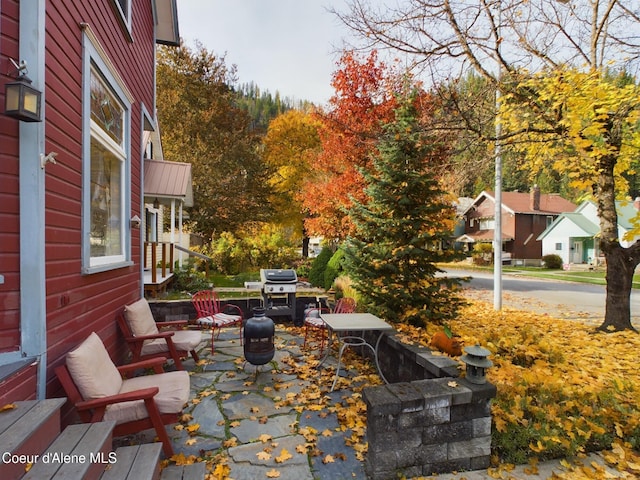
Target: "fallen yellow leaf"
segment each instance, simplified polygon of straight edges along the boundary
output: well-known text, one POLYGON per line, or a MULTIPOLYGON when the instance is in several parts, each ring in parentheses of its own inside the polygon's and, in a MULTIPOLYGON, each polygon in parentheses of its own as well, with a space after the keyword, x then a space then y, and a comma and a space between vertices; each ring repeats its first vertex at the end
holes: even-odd
POLYGON ((8 404, 3 405, 5 406, 0 407, 0 412, 1 412, 14 409, 18 407, 17 406, 15 403, 12 403, 8 404))
POLYGON ((226 448, 234 447, 237 446, 238 442, 237 444, 238 441, 236 437, 233 437, 223 442, 223 446, 226 448))
POLYGON ((261 451, 256 454, 256 456, 261 460, 268 460, 272 457, 271 456, 268 452, 262 451, 261 451))
POLYGON ((287 450, 283 448, 280 453, 279 457, 275 457, 275 461, 278 463, 282 463, 290 459, 294 457, 287 451, 287 450))
POLYGON ((218 463, 213 471, 213 476, 214 474, 215 479, 220 480, 228 478, 230 471, 230 467, 227 465, 223 463, 218 463))
POLYGON ((269 478, 279 478, 280 476, 280 472, 274 469, 272 469, 266 473, 266 476, 269 478))
POLYGON ((189 433, 194 433, 199 430, 200 426, 200 425, 196 423, 197 424, 192 424, 187 426, 186 428, 189 433))

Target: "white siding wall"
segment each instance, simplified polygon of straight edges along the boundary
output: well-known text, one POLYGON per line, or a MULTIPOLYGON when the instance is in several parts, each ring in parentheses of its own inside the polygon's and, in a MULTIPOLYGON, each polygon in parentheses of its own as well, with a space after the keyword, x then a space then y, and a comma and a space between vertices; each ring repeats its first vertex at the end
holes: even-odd
POLYGON ((559 255, 562 259, 563 264, 567 264, 570 263, 569 258, 571 252, 570 251, 569 239, 567 236, 561 237, 556 236, 552 237, 546 236, 542 241, 542 256, 553 254, 559 255), (557 244, 560 244, 561 248, 560 251, 556 249, 557 244))

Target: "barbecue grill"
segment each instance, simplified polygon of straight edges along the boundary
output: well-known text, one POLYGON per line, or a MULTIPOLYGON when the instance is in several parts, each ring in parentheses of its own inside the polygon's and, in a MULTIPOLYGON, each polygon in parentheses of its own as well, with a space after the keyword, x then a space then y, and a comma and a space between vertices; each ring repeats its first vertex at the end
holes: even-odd
POLYGON ((260 273, 262 297, 267 316, 290 316, 294 321, 295 317, 297 278, 295 270, 289 269, 261 269, 260 273))

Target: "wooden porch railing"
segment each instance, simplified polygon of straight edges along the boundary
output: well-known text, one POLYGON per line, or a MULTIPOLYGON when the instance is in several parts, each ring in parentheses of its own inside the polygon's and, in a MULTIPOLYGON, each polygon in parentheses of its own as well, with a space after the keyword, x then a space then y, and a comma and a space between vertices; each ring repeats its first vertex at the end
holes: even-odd
POLYGON ((161 277, 164 278, 167 276, 167 266, 168 264, 169 273, 174 273, 174 244, 169 242, 144 242, 144 269, 149 268, 151 272, 151 277, 152 283, 157 283, 157 271, 156 264, 158 261, 158 244, 161 248, 161 277), (149 256, 151 260, 151 264, 149 264, 149 256))

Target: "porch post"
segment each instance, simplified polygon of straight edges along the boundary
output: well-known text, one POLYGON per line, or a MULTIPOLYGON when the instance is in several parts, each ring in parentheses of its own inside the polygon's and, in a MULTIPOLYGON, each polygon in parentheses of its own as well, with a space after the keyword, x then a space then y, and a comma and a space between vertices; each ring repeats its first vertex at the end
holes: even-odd
POLYGON ((28 75, 33 82, 33 86, 42 92, 41 110, 43 122, 19 122, 20 199, 20 299, 22 352, 24 356, 38 358, 37 377, 37 399, 44 399, 46 395, 47 347, 46 328, 46 280, 45 257, 45 168, 41 168, 40 155, 45 153, 45 128, 46 124, 45 99, 45 10, 46 0, 33 0, 28 6, 23 2, 20 9, 19 22, 19 61, 23 60, 27 62, 28 75))

